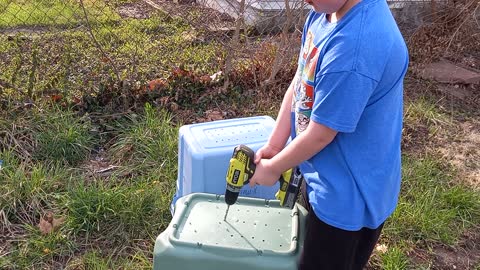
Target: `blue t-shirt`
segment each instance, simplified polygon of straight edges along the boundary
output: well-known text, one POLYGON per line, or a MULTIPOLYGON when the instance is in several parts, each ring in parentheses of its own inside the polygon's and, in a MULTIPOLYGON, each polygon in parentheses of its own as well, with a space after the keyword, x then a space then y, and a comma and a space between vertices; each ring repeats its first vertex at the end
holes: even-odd
POLYGON ((385 0, 364 0, 355 6, 337 23, 329 23, 325 14, 311 12, 307 18, 302 39, 302 49, 300 54, 292 104, 292 138, 307 128, 310 120, 338 131, 333 141, 313 157, 299 165, 306 181, 308 197, 312 207, 318 218, 330 225, 346 230, 358 230, 363 227, 376 228, 384 222, 396 207, 400 188, 401 176, 401 143, 403 98, 403 81, 408 65, 408 52, 404 41, 385 0))

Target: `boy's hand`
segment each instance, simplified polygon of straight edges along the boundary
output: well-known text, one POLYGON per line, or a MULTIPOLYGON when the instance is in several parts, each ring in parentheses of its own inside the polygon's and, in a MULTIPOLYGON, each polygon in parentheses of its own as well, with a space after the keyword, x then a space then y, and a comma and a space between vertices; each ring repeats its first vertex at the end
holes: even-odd
POLYGON ((256 162, 256 167, 255 172, 249 183, 250 187, 252 187, 256 185, 273 186, 280 178, 281 172, 279 173, 274 170, 271 165, 271 160, 267 159, 261 159, 257 164, 256 162))
POLYGON ((282 149, 279 148, 267 143, 262 147, 255 153, 255 161, 254 159, 255 164, 258 164, 259 163, 261 159, 270 159, 280 152, 282 149))

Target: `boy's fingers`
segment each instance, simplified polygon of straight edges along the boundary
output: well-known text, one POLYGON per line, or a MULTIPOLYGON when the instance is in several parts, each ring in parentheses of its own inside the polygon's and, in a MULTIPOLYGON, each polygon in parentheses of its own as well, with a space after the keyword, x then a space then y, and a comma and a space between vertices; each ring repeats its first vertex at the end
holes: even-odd
POLYGON ((250 187, 254 187, 256 184, 256 182, 252 176, 252 180, 251 178, 249 184, 250 187))
POLYGON ((261 148, 255 155, 254 163, 257 164, 259 163, 262 158, 263 152, 261 148))

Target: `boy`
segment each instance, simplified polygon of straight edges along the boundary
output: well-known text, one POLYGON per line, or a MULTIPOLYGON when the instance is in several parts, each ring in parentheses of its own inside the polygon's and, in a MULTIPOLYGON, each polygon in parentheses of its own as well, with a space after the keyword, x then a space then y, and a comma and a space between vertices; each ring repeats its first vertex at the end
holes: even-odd
POLYGON ((401 141, 403 101, 403 81, 408 65, 408 52, 404 41, 385 0, 306 0, 313 8, 305 22, 297 72, 285 95, 276 121, 276 125, 266 145, 257 151, 255 161, 258 167, 249 184, 273 185, 284 171, 298 165, 305 179, 306 187, 304 192, 309 210, 304 246, 299 263, 299 270, 316 269, 361 269, 366 265, 381 232, 384 222, 395 209, 400 189, 401 169, 400 145, 401 141), (290 135, 293 140, 285 146, 290 135))

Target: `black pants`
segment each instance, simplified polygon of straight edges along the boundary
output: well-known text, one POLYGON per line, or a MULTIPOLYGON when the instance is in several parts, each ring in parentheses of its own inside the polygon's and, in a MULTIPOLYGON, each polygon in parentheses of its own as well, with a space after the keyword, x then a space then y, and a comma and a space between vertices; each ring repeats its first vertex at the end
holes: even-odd
POLYGON ((362 270, 367 263, 383 228, 383 224, 375 229, 363 228, 358 231, 347 231, 329 225, 318 219, 308 203, 308 199, 304 196, 304 202, 306 207, 309 212, 306 223, 305 234, 304 247, 299 260, 298 269, 303 270, 362 270))

